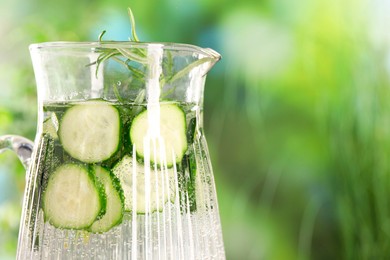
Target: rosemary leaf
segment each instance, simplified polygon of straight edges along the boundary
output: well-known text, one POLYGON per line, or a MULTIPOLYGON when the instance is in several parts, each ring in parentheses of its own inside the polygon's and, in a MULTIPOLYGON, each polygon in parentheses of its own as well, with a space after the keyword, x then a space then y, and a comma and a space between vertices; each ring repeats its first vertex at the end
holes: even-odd
POLYGON ((164 78, 163 77, 160 81, 160 85, 162 86, 166 84, 171 84, 178 79, 189 73, 190 71, 196 67, 201 65, 207 62, 212 62, 213 60, 213 59, 209 57, 205 57, 190 64, 186 67, 179 71, 167 80, 164 78))
POLYGON ((122 48, 118 48, 117 50, 125 57, 129 59, 129 60, 133 60, 138 62, 141 63, 147 63, 147 60, 145 56, 140 56, 127 50, 122 48))

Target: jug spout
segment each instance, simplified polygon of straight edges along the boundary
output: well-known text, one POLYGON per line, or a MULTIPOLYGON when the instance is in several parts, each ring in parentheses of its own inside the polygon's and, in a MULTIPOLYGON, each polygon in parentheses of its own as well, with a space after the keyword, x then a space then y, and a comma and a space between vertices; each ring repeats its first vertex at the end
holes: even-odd
POLYGON ((214 50, 210 48, 205 48, 203 49, 205 53, 206 55, 207 53, 207 58, 211 61, 208 64, 208 66, 204 68, 204 70, 203 75, 207 74, 211 69, 222 57, 219 53, 214 50))

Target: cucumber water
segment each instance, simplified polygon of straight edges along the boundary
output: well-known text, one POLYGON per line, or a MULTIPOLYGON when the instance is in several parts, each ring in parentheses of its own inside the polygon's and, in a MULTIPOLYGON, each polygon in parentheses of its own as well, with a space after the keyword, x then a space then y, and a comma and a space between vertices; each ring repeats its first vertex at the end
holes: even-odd
POLYGON ((48 103, 44 105, 44 120, 42 137, 50 141, 51 146, 43 159, 46 165, 44 171, 44 194, 41 208, 46 221, 58 229, 77 229, 100 234, 107 232, 119 225, 130 216, 150 214, 154 212, 163 212, 165 208, 176 203, 179 207, 180 212, 195 212, 195 189, 196 161, 187 159, 194 156, 192 145, 200 130, 196 128, 197 116, 193 109, 194 105, 170 102, 162 103, 152 109, 145 104, 119 103, 100 100, 91 100, 82 102, 64 103, 48 103))

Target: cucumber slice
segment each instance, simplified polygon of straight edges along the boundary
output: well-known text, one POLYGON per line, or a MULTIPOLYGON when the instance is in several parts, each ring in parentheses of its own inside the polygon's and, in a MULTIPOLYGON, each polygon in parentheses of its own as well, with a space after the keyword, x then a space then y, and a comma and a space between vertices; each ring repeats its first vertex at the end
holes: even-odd
POLYGON ((106 203, 104 190, 100 183, 99 184, 85 166, 75 164, 64 164, 56 169, 49 178, 46 189, 43 195, 43 203, 42 207, 44 212, 45 220, 57 228, 74 229, 83 229, 88 227, 98 218, 105 213, 106 203))
POLYGON ((106 213, 100 219, 95 221, 89 228, 89 231, 96 233, 103 233, 109 230, 113 227, 121 223, 123 216, 123 203, 124 199, 123 196, 123 192, 120 186, 119 181, 116 177, 111 174, 109 170, 99 166, 93 166, 93 170, 97 179, 103 184, 106 194, 107 203, 106 206, 106 213))
POLYGON ((55 114, 53 113, 50 118, 48 118, 44 121, 43 126, 43 132, 49 134, 54 140, 58 139, 57 131, 58 129, 58 120, 55 114))
POLYGON ((144 139, 152 126, 149 125, 149 115, 148 110, 145 110, 135 117, 130 128, 130 139, 136 148, 136 152, 139 157, 144 158, 146 152, 150 153, 150 159, 152 163, 162 164, 163 159, 166 159, 166 163, 169 168, 174 164, 181 161, 187 149, 186 126, 186 120, 184 112, 180 107, 174 104, 161 104, 159 109, 160 119, 160 124, 158 125, 160 129, 160 135, 164 143, 165 148, 161 153, 158 143, 155 151, 152 144, 151 145, 150 149, 145 149, 144 144, 144 139), (171 156, 173 152, 174 156, 171 156))
POLYGON ((100 162, 108 159, 118 150, 120 142, 120 137, 121 125, 119 112, 115 107, 103 101, 88 101, 69 108, 65 113, 61 121, 59 131, 59 137, 65 151, 69 153, 74 158, 83 162, 92 163, 100 162))
POLYGON ((125 195, 125 211, 135 211, 138 213, 147 213, 157 211, 161 211, 168 200, 173 201, 174 195, 175 197, 174 173, 173 169, 162 170, 158 169, 155 170, 151 169, 147 172, 145 172, 145 166, 137 162, 134 163, 134 158, 130 156, 126 155, 114 167, 113 172, 120 182, 125 195), (149 175, 149 180, 145 179, 147 175, 149 175), (149 194, 147 194, 147 184, 148 186, 149 194), (135 177, 135 182, 132 181, 135 177), (135 195, 135 202, 133 198, 135 195))

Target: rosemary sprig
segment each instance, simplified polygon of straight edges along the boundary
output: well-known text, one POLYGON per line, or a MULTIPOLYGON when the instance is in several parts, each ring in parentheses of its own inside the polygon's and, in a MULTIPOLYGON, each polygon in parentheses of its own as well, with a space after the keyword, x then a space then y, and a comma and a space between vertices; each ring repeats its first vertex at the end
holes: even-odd
MULTIPOLYGON (((96 65, 95 77, 98 77, 98 73, 100 66, 108 60, 112 60, 122 65, 132 73, 133 77, 144 83, 145 81, 146 73, 133 65, 135 63, 145 67, 148 63, 147 50, 142 48, 134 48, 130 49, 120 48, 97 48, 96 52, 100 53, 96 61, 87 65, 96 65)), ((174 67, 172 53, 167 50, 167 58, 163 61, 164 72, 161 76, 160 81, 160 88, 167 84, 172 84, 179 79, 188 74, 191 70, 200 65, 207 62, 213 62, 213 58, 207 57, 195 61, 174 74, 174 67)), ((129 38, 130 42, 140 42, 140 41, 136 32, 135 19, 131 8, 128 8, 128 13, 131 26, 131 37, 129 38)), ((140 104, 144 100, 145 96, 144 90, 141 90, 135 101, 140 104)), ((107 41, 103 41, 103 37, 106 32, 105 30, 99 34, 98 41, 100 43, 104 43, 107 41)), ((119 100, 123 100, 120 95, 116 85, 114 89, 115 94, 119 100)))

